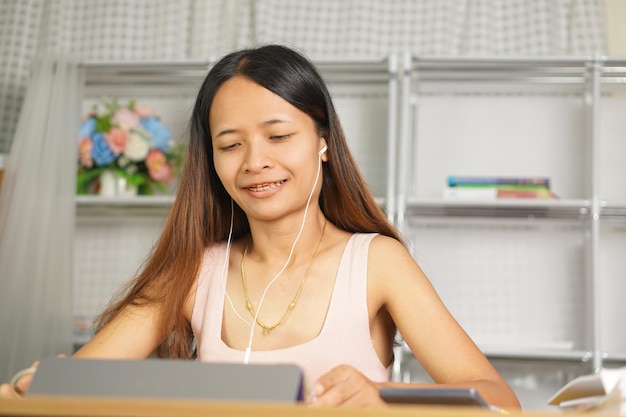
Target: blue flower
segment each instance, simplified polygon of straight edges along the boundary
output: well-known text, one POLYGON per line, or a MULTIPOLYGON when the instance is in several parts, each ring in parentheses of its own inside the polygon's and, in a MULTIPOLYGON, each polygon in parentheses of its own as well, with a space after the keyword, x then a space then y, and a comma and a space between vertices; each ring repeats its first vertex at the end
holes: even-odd
POLYGON ((79 129, 79 138, 81 139, 86 137, 90 137, 95 133, 96 127, 96 120, 94 117, 90 117, 82 123, 79 129))
POLYGON ((142 126, 150 135, 149 141, 153 144, 156 149, 166 152, 169 150, 170 144, 169 144, 171 135, 169 130, 158 118, 154 117, 150 117, 146 118, 142 118, 140 122, 142 126))
POLYGON ((104 166, 109 164, 114 161, 116 157, 104 139, 103 133, 99 132, 94 134, 93 139, 92 156, 94 161, 97 166, 104 166))

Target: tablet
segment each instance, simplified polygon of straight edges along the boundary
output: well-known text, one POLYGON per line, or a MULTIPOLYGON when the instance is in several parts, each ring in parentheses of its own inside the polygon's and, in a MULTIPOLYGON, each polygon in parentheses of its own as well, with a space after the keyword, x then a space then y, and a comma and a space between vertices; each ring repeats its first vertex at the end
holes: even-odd
POLYGON ((475 389, 457 388, 384 388, 379 391, 381 396, 387 403, 394 404, 412 404, 435 405, 445 405, 468 406, 489 407, 488 403, 485 401, 475 389))
POLYGON ((287 402, 294 403, 303 401, 303 374, 297 366, 286 364, 263 364, 211 363, 188 360, 158 359, 130 360, 114 360, 71 358, 51 358, 42 359, 28 391, 28 397, 40 395, 52 396, 59 395, 102 397, 164 398, 175 399, 257 401, 287 402))

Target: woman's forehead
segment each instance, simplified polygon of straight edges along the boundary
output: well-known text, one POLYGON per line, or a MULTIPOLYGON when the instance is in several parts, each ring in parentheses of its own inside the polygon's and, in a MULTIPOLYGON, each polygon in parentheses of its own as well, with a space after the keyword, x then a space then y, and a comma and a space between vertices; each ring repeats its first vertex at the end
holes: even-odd
POLYGON ((222 84, 215 94, 209 115, 209 123, 213 136, 224 129, 232 129, 239 126, 252 124, 262 126, 270 126, 282 123, 301 123, 306 121, 313 126, 313 121, 310 116, 291 104, 283 98, 246 77, 236 76, 222 84))

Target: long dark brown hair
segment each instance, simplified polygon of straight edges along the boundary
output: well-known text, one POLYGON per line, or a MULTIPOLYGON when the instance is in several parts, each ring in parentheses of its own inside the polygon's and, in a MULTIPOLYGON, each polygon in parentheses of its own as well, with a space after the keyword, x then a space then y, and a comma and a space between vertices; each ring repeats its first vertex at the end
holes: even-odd
POLYGON ((175 200, 160 238, 137 276, 122 289, 121 296, 98 317, 94 324, 96 332, 119 314, 126 305, 162 304, 160 326, 162 341, 157 350, 158 357, 193 358, 195 354, 191 327, 184 314, 184 304, 199 271, 204 251, 215 242, 226 240, 230 231, 231 205, 234 203, 233 240, 250 233, 246 214, 231 199, 219 179, 214 167, 212 142, 209 123, 209 114, 215 94, 221 85, 234 76, 244 76, 276 94, 311 117, 328 144, 328 162, 323 164, 323 181, 319 202, 322 212, 337 227, 350 232, 376 232, 401 241, 396 230, 388 221, 365 182, 351 154, 327 87, 313 64, 301 54, 284 46, 268 45, 252 49, 246 49, 228 54, 212 67, 199 90, 189 125, 189 140, 187 153, 175 200))

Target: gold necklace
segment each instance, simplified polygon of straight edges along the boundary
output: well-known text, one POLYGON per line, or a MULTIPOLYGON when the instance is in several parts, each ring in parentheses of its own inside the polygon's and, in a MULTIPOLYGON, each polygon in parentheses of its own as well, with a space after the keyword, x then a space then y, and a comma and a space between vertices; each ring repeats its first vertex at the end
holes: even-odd
POLYGON ((248 249, 247 245, 244 251, 241 262, 241 274, 245 298, 247 310, 249 311, 253 318, 256 317, 256 323, 263 328, 264 333, 268 334, 285 321, 288 316, 295 306, 311 268, 317 256, 324 236, 326 225, 326 220, 323 227, 321 236, 312 258, 298 287, 295 296, 278 322, 273 325, 269 326, 265 324, 259 319, 249 298, 246 275, 245 273, 244 262, 248 249))

